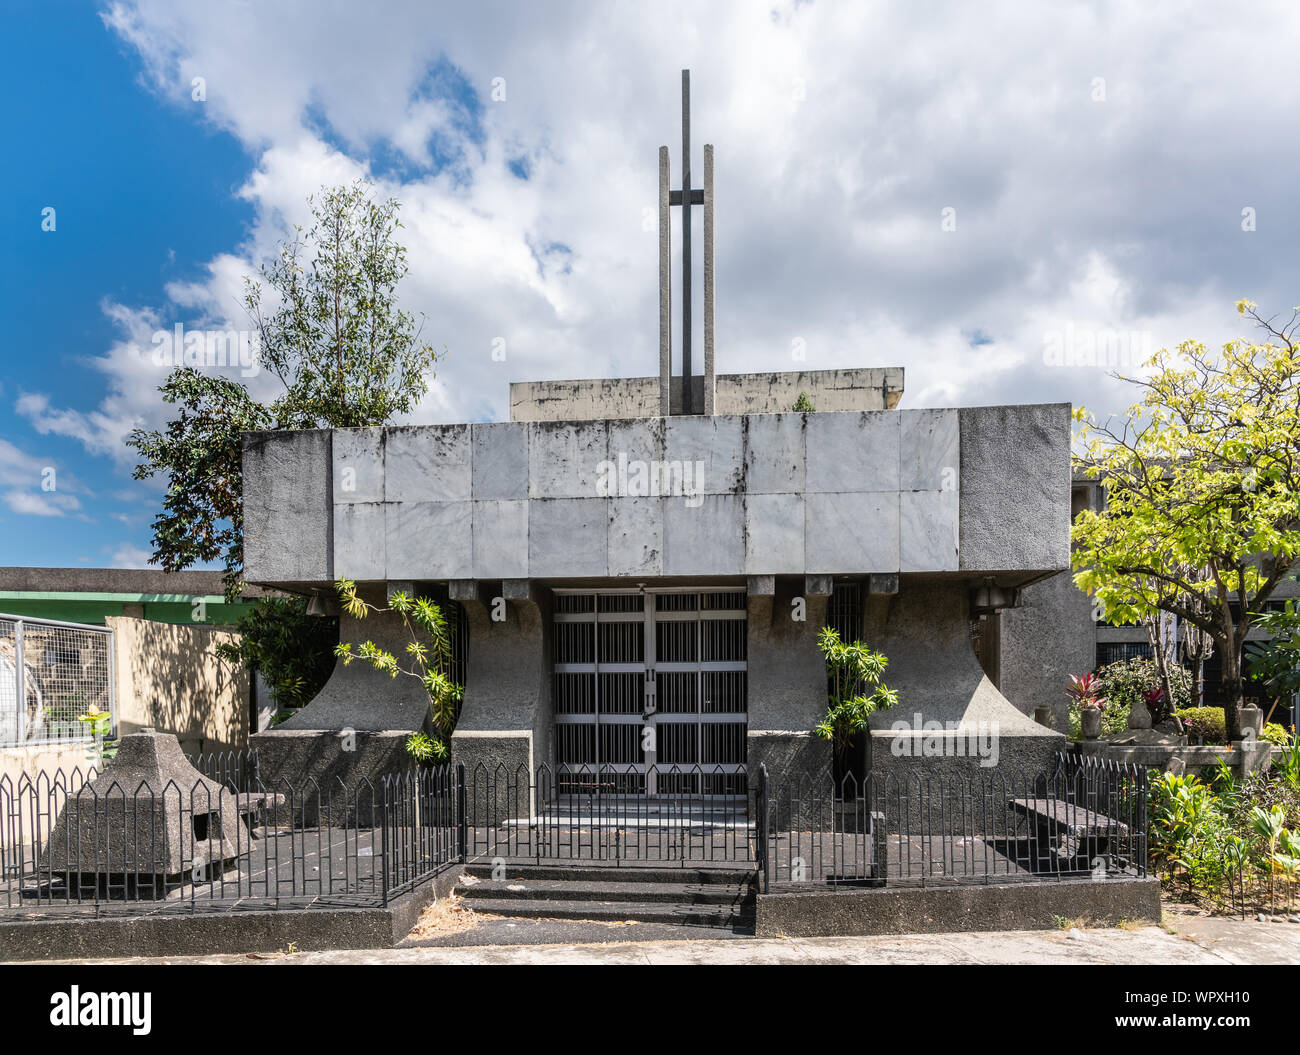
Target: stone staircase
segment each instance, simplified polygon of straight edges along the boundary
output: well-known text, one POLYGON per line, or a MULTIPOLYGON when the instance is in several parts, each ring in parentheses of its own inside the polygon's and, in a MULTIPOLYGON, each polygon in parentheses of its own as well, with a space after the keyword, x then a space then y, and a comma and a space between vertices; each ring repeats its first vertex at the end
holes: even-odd
POLYGON ((753 871, 741 869, 716 870, 710 869, 531 865, 507 866, 505 880, 493 880, 490 864, 465 864, 454 890, 471 910, 502 916, 541 919, 620 921, 723 928, 752 928, 754 920, 753 871))

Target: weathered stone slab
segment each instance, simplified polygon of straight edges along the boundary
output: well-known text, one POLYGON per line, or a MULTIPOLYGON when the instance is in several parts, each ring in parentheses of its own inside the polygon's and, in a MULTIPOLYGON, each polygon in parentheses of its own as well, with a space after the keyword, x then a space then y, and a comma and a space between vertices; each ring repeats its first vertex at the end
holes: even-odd
POLYGON ((745 570, 747 574, 798 574, 804 570, 805 544, 805 502, 802 494, 749 494, 746 499, 746 541, 745 570))
POLYGON ((433 579, 469 577, 472 573, 471 502, 407 502, 389 505, 386 523, 386 567, 389 578, 433 579))
POLYGON ((958 412, 954 409, 929 409, 900 412, 900 466, 899 487, 903 490, 957 490, 960 471, 960 441, 958 412))
POLYGON ((602 464, 609 460, 608 434, 604 421, 576 423, 533 423, 528 426, 529 460, 529 496, 534 499, 596 498, 600 492, 598 488, 602 464))
POLYGON ((900 546, 899 495, 895 492, 875 493, 809 493, 806 497, 805 542, 805 570, 810 573, 888 572, 900 570, 900 546))
POLYGON ((529 568, 532 575, 606 576, 607 572, 608 550, 608 502, 597 498, 553 498, 531 500, 529 512, 529 568))
POLYGON ((673 498, 664 500, 664 575, 738 575, 744 573, 745 551, 744 539, 745 513, 743 496, 710 494, 701 496, 698 505, 689 505, 695 499, 673 498))
POLYGON ((333 580, 332 499, 332 433, 327 430, 303 430, 291 432, 246 433, 243 444, 244 550, 245 573, 249 581, 326 582, 333 580))
POLYGON ((386 579, 385 531, 386 505, 377 503, 336 504, 333 511, 334 531, 334 574, 339 578, 347 578, 357 581, 386 579))
POLYGON ((333 494, 335 503, 366 503, 383 501, 385 488, 385 430, 378 428, 336 429, 332 446, 333 474, 333 494))
POLYGON ((899 488, 900 416, 892 412, 866 412, 868 413, 808 414, 806 433, 806 488, 808 492, 896 492, 899 488))
POLYGON ((390 502, 409 502, 432 501, 448 502, 467 501, 471 498, 471 463, 470 426, 466 425, 400 427, 388 429, 385 464, 386 482, 385 497, 390 502))
POLYGON ((529 501, 522 500, 473 501, 473 537, 472 542, 474 575, 479 578, 526 578, 528 573, 529 501))
POLYGON ((477 423, 470 426, 472 454, 472 493, 475 500, 515 500, 528 498, 529 471, 527 426, 521 423, 477 423))
POLYGON ((675 416, 665 420, 664 459, 669 462, 691 463, 695 468, 694 492, 710 495, 733 494, 744 489, 744 444, 743 419, 738 417, 675 416))
POLYGON ((609 503, 608 554, 609 575, 630 576, 655 576, 663 574, 664 558, 664 534, 663 503, 672 499, 634 497, 612 499, 609 503))
POLYGON ((745 486, 748 494, 799 494, 805 489, 805 414, 776 414, 772 415, 756 415, 748 419, 745 444, 746 462, 745 486))
POLYGON ((900 492, 899 549, 899 571, 906 572, 957 571, 958 567, 959 496, 955 489, 900 492))
POLYGON ((1071 405, 1063 404, 983 407, 960 409, 961 451, 960 565, 962 571, 1031 570, 1063 570, 1069 567, 1070 475, 1069 446, 1071 405))

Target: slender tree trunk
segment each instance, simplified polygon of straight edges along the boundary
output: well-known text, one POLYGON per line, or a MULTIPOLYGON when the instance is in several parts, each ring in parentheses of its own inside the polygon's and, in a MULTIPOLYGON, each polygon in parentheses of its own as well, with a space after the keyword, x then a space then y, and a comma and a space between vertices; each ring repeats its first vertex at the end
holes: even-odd
POLYGON ((1241 671, 1241 652, 1230 645, 1224 645, 1222 653, 1222 667, 1221 686, 1224 699, 1225 730, 1229 743, 1240 738, 1240 708, 1244 702, 1244 689, 1241 671))
MULTIPOLYGON (((1167 663, 1167 657, 1165 653, 1162 629, 1162 613, 1158 611, 1146 623, 1147 635, 1153 651, 1153 657, 1156 663, 1161 683, 1169 709, 1172 714, 1173 704, 1172 688, 1167 663)), ((1153 714, 1153 725, 1156 718, 1153 714)))

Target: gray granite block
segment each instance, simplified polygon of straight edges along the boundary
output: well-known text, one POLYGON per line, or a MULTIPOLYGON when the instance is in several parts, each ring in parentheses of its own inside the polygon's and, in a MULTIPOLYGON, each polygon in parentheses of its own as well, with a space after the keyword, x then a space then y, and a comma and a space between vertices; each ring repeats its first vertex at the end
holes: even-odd
POLYGON ((603 420, 577 423, 551 422, 530 423, 528 427, 529 461, 529 496, 534 499, 595 498, 599 496, 598 482, 609 459, 607 425, 603 420))
POLYGON ((528 574, 529 536, 529 502, 525 500, 473 501, 473 577, 481 579, 527 578, 528 574))
POLYGON ((608 564, 608 500, 596 498, 532 499, 529 511, 529 575, 534 578, 569 576, 606 576, 608 564))
POLYGON ((880 412, 808 414, 806 440, 806 488, 808 492, 860 492, 897 491, 899 487, 899 458, 900 428, 899 413, 891 411, 880 412))
POLYGON ((752 415, 748 420, 745 448, 746 467, 745 486, 748 494, 782 494, 803 492, 805 484, 805 415, 801 414, 752 415))
POLYGON ((744 573, 745 555, 745 505, 743 495, 704 495, 697 499, 675 497, 664 500, 664 575, 739 575, 744 573), (698 505, 687 504, 699 501, 698 505))
POLYGON ((383 501, 385 490, 385 430, 380 428, 335 429, 332 447, 333 499, 335 503, 366 503, 383 501))
POLYGON ((390 502, 469 501, 472 489, 470 427, 465 425, 397 427, 387 430, 385 467, 386 475, 386 500, 390 502))
POLYGON ((905 491, 918 490, 956 489, 959 480, 960 460, 959 414, 955 409, 928 409, 900 412, 900 488, 905 491))
POLYGON ((386 540, 388 579, 418 579, 467 578, 472 575, 472 504, 468 502, 426 502, 389 504, 386 540))
POLYGON ((379 581, 386 578, 385 534, 386 506, 382 503, 355 503, 351 504, 336 504, 333 511, 334 527, 334 577, 360 581, 379 581))
POLYGON ((611 499, 608 504, 609 512, 608 541, 608 569, 610 575, 643 576, 657 576, 663 573, 664 556, 663 545, 664 528, 663 519, 663 504, 672 499, 633 497, 611 499))
POLYGON ((958 571, 959 503, 958 493, 955 489, 946 491, 905 491, 900 494, 900 572, 958 571))
POLYGON ((497 422, 470 425, 472 454, 472 492, 475 500, 508 500, 528 498, 529 467, 528 454, 528 428, 525 423, 497 422))
POLYGON ((899 497, 897 493, 811 493, 806 496, 805 532, 806 571, 813 574, 887 572, 899 570, 899 497))
POLYGON ((695 472, 702 475, 702 480, 696 479, 694 490, 709 495, 738 493, 744 489, 744 419, 739 416, 674 416, 665 420, 664 459, 671 463, 690 463, 696 467, 695 472))
POLYGON ((745 570, 747 575, 798 574, 803 572, 805 556, 805 496, 798 494, 749 494, 746 498, 746 543, 745 570))

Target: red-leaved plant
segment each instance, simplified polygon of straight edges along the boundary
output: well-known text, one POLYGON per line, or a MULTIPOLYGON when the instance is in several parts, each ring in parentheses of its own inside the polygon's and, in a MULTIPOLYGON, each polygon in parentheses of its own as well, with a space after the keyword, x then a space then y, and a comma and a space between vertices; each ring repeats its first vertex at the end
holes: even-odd
POLYGON ((1066 694, 1083 708, 1096 708, 1104 710, 1107 701, 1101 694, 1101 683, 1097 676, 1091 672, 1080 675, 1070 675, 1070 684, 1066 689, 1066 694))

